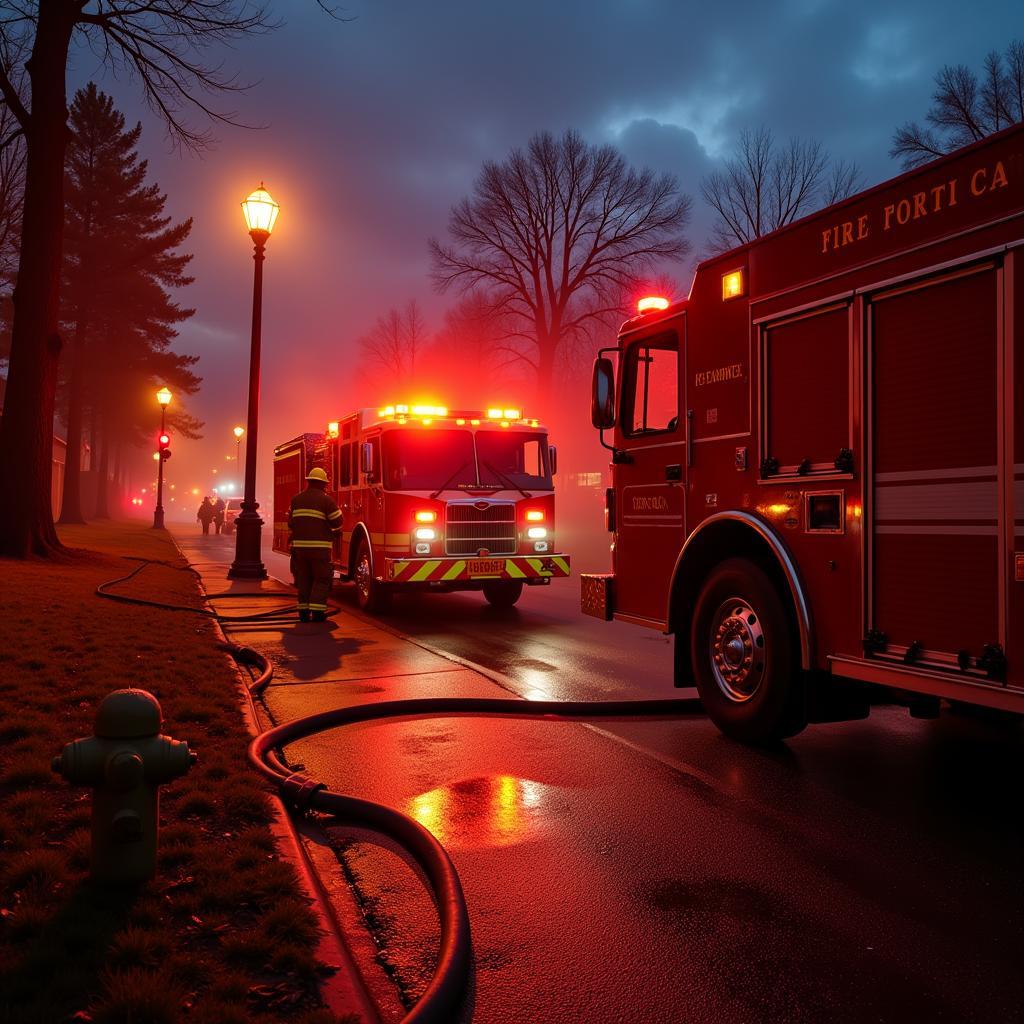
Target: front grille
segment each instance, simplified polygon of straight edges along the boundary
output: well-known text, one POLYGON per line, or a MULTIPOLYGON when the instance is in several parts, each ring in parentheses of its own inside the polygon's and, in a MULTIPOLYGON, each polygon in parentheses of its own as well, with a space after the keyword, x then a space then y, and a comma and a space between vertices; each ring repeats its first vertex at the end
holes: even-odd
POLYGON ((488 503, 479 508, 475 503, 454 503, 448 505, 445 539, 446 554, 454 556, 476 555, 480 549, 486 549, 492 554, 515 554, 517 545, 517 533, 514 503, 488 503))

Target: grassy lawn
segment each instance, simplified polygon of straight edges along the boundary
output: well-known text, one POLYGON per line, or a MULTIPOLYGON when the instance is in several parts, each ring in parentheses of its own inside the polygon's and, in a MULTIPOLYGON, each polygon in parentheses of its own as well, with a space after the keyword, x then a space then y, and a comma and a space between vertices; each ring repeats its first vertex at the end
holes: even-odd
MULTIPOLYGON (((61 538, 72 550, 64 561, 0 562, 0 1020, 13 1022, 208 1022, 279 1021, 325 1024, 336 1020, 319 1002, 316 919, 302 898, 293 870, 275 857, 264 788, 243 760, 248 739, 231 668, 216 648, 213 624, 204 618, 106 601, 93 595, 94 587, 135 567, 124 554, 178 562, 177 550, 165 534, 134 522, 62 528, 61 538), (104 891, 87 882, 90 794, 52 775, 49 763, 67 741, 91 733, 96 706, 109 691, 131 685, 149 690, 162 702, 166 734, 189 741, 201 758, 186 777, 162 788, 160 857, 157 880, 131 893, 104 891)), ((151 566, 125 592, 181 604, 200 603, 192 574, 151 566)))

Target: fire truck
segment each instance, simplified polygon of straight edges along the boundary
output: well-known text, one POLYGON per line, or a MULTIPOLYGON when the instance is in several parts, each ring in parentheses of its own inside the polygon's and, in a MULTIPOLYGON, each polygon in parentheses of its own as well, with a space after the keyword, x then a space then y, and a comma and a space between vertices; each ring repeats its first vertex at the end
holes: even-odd
POLYGON ((443 591, 478 590, 493 606, 512 607, 526 586, 543 586, 570 573, 570 557, 556 549, 553 480, 557 467, 557 447, 548 443, 547 430, 535 419, 524 418, 519 409, 501 407, 478 411, 456 411, 440 406, 397 404, 378 409, 363 409, 329 425, 324 433, 305 433, 275 449, 273 549, 289 553, 287 516, 291 498, 305 486, 305 476, 316 465, 328 473, 328 491, 343 512, 342 532, 332 554, 337 576, 355 583, 359 606, 370 612, 382 611, 397 590, 443 591))
POLYGON ((880 693, 925 718, 937 714, 942 700, 1024 712, 1024 127, 1018 126, 928 164, 698 265, 688 298, 673 303, 650 296, 594 363, 592 417, 613 467, 605 514, 612 537, 612 572, 581 578, 583 610, 600 618, 642 624, 674 636, 674 685, 696 687, 706 711, 723 733, 750 742, 792 736, 810 722, 863 718, 880 693))

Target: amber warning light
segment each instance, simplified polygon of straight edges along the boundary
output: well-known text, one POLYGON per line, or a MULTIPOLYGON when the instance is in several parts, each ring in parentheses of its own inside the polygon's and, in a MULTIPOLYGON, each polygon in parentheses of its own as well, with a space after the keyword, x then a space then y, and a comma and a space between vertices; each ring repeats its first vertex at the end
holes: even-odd
POLYGON ((722 276, 722 296, 723 300, 727 300, 740 297, 744 294, 744 277, 742 268, 734 271, 727 273, 722 276))
POLYGON ((647 296, 640 299, 637 304, 638 315, 656 311, 662 311, 668 308, 670 303, 667 298, 659 296, 647 296))

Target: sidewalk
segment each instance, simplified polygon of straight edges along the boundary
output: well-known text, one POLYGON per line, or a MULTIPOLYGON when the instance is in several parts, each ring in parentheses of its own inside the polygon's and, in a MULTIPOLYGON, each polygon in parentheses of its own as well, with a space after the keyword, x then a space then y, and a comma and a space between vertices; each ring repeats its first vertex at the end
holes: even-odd
MULTIPOLYGON (((334 708, 375 701, 434 696, 473 696, 510 698, 511 694, 492 680, 453 659, 446 658, 364 616, 341 597, 342 611, 324 623, 266 624, 223 624, 229 641, 257 649, 274 663, 274 678, 259 706, 260 728, 334 708)), ((359 870, 346 860, 360 859, 347 838, 339 840, 336 829, 327 834, 310 821, 295 822, 303 853, 316 874, 319 888, 350 955, 353 971, 384 1022, 399 1021, 419 992, 395 983, 396 972, 381 953, 381 924, 358 890, 359 870)), ((210 553, 194 534, 181 532, 174 535, 181 552, 201 575, 206 592, 292 592, 291 587, 273 578, 259 583, 227 580, 228 562, 209 561, 210 553)), ((303 741, 300 749, 306 772, 319 779, 337 777, 339 752, 352 753, 342 734, 325 734, 303 741)), ((234 599, 219 606, 229 614, 267 610, 267 600, 234 599)), ((415 900, 409 914, 433 917, 434 911, 427 901, 415 900)), ((418 949, 416 956, 434 958, 437 949, 418 949)))

